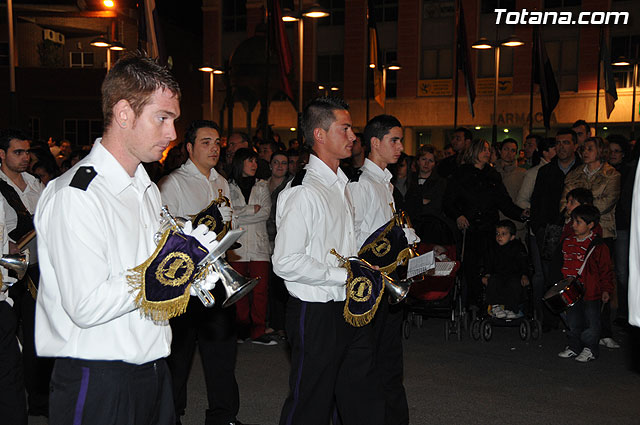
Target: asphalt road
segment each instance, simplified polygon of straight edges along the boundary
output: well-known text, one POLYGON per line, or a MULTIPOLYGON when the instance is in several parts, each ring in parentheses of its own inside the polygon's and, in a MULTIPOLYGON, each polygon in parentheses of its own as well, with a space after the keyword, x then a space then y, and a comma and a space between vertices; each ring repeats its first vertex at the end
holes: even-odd
MULTIPOLYGON (((464 334, 461 340, 444 341, 443 319, 427 319, 422 328, 412 327, 410 338, 405 341, 405 380, 412 424, 640 424, 640 374, 633 371, 631 359, 639 354, 632 354, 630 333, 614 325, 614 337, 623 346, 618 350, 603 349, 598 360, 585 364, 569 359, 559 359, 556 354, 565 347, 564 333, 558 330, 543 335, 539 341, 521 342, 517 328, 495 328, 490 342, 476 341, 464 334)), ((240 420, 245 423, 266 425, 277 424, 282 403, 287 393, 288 357, 285 344, 262 346, 246 343, 239 345, 237 372, 241 396, 240 420)), ((197 357, 189 383, 189 398, 187 411, 181 422, 185 425, 203 425, 206 396, 199 359, 197 357)), ((32 417, 28 423, 38 425, 46 424, 45 419, 32 417)))

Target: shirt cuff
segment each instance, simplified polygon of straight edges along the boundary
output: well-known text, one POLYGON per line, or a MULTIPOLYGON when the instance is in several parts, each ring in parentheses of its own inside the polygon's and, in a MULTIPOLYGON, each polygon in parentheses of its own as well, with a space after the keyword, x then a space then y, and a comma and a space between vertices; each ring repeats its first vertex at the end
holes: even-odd
POLYGON ((337 267, 330 267, 328 270, 328 283, 338 286, 345 285, 347 280, 348 276, 347 270, 345 268, 337 267))

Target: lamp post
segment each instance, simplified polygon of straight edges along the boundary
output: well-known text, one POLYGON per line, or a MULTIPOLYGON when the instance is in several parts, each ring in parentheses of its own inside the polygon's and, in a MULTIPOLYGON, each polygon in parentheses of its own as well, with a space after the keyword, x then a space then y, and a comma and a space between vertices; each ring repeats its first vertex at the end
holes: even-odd
POLYGON ((209 66, 203 66, 199 68, 199 71, 209 73, 209 112, 210 120, 214 122, 214 110, 213 106, 214 94, 214 75, 220 75, 224 73, 222 69, 209 66))
POLYGON ((303 19, 304 17, 316 19, 321 18, 328 17, 330 13, 325 10, 316 4, 303 11, 302 6, 303 0, 299 0, 298 5, 298 11, 294 12, 288 9, 283 9, 282 20, 285 22, 298 22, 298 44, 299 68, 298 91, 298 140, 302 143, 302 138, 301 121, 303 105, 303 75, 304 63, 303 59, 304 47, 304 24, 303 19))
POLYGON ((635 139, 635 112, 636 90, 636 84, 638 76, 638 61, 637 48, 636 51, 636 58, 633 60, 628 60, 622 57, 612 64, 614 66, 626 66, 633 65, 632 82, 633 92, 632 96, 631 117, 631 131, 630 138, 631 140, 635 139))
POLYGON ((495 68, 494 89, 494 100, 492 126, 492 144, 497 144, 497 104, 499 83, 500 50, 501 46, 512 47, 518 47, 524 45, 524 42, 514 36, 512 36, 507 39, 493 42, 489 42, 486 38, 482 38, 472 45, 472 48, 482 50, 494 49, 494 64, 495 68))

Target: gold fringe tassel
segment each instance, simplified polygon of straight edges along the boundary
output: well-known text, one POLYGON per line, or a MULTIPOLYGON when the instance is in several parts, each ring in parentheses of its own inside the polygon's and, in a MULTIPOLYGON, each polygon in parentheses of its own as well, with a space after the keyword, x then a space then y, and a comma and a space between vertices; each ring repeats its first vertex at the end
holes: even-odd
POLYGON ((148 301, 145 297, 145 286, 146 282, 144 277, 146 270, 157 256, 166 242, 170 234, 170 230, 166 230, 151 257, 141 264, 128 271, 127 280, 130 287, 130 293, 136 294, 134 302, 144 315, 155 321, 165 321, 185 313, 190 297, 190 283, 186 288, 184 294, 174 299, 162 301, 148 301))
POLYGON ((374 305, 371 310, 365 313, 356 315, 352 314, 349 310, 349 304, 353 287, 352 283, 354 279, 352 271, 349 262, 347 262, 346 267, 348 272, 347 287, 347 296, 343 312, 343 316, 346 322, 355 327, 361 327, 366 325, 371 322, 377 311, 380 302, 384 293, 385 288, 383 283, 381 291, 374 305))

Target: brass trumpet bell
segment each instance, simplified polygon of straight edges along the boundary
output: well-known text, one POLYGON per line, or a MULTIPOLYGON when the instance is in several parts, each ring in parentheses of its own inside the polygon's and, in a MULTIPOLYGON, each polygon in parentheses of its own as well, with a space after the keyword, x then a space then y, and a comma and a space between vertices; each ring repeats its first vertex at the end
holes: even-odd
POLYGON ((16 274, 17 280, 21 280, 26 273, 27 269, 29 265, 29 256, 30 254, 28 249, 25 249, 22 253, 18 254, 7 254, 0 257, 0 266, 4 267, 9 270, 13 270, 16 274))
POLYGON ((233 305, 235 303, 241 298, 250 292, 258 283, 261 278, 247 278, 239 273, 229 265, 229 263, 220 257, 212 262, 214 269, 220 276, 220 281, 225 291, 226 298, 222 305, 223 308, 233 305))
POLYGON ((383 275, 385 286, 386 291, 388 292, 390 304, 396 304, 404 300, 408 294, 412 279, 406 279, 397 281, 385 275, 383 275))

